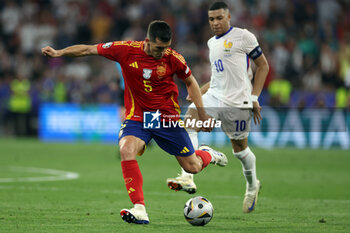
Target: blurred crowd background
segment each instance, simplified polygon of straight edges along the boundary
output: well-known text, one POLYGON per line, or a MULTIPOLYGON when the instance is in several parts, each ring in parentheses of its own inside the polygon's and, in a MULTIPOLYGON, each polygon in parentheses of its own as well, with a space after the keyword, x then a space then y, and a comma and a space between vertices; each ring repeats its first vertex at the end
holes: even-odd
MULTIPOLYGON (((75 44, 93 44, 119 40, 144 40, 149 21, 157 19, 165 20, 171 25, 174 35, 172 47, 184 56, 198 82, 203 84, 210 80, 210 65, 208 59, 207 41, 212 35, 208 25, 207 10, 213 1, 203 0, 105 0, 97 1, 75 0, 2 0, 0 6, 0 135, 36 135, 36 120, 41 103, 108 104, 122 104, 123 85, 115 63, 99 57, 77 58, 61 58, 49 59, 41 55, 41 48, 48 45, 58 49, 75 44), (13 121, 25 122, 23 127, 13 121), (11 125, 17 125, 14 129, 11 125)), ((246 28, 256 35, 270 65, 270 69, 260 101, 262 105, 271 105, 277 107, 309 107, 350 108, 350 0, 231 0, 226 2, 230 6, 233 26, 246 28)), ((183 84, 179 83, 181 104, 185 102, 186 92, 183 84)))

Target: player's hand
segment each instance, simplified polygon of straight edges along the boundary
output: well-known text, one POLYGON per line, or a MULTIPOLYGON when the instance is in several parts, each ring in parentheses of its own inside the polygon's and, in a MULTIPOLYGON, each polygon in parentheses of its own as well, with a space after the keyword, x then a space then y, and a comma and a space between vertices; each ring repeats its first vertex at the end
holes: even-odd
POLYGON ((201 115, 203 116, 199 116, 199 121, 200 119, 203 123, 203 126, 201 127, 201 131, 206 132, 211 132, 213 130, 215 123, 215 119, 205 113, 203 114, 201 115), (206 123, 204 126, 204 122, 206 123), (209 124, 207 123, 208 121, 209 123, 209 124))
POLYGON ((253 112, 254 116, 253 114, 254 123, 256 124, 260 124, 260 123, 262 119, 261 112, 262 108, 259 103, 258 101, 254 101, 252 102, 253 104, 253 112))
POLYGON ((55 57, 59 57, 60 56, 57 50, 56 50, 49 46, 47 46, 41 49, 42 54, 51 58, 55 57))
POLYGON ((192 103, 193 102, 189 95, 187 95, 186 99, 187 101, 192 103))

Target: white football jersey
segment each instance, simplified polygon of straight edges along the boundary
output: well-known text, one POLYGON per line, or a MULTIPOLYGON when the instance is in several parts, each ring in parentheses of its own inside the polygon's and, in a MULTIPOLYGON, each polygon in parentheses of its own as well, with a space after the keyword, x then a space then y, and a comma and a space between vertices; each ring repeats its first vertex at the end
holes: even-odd
POLYGON ((253 56, 253 58, 260 56, 261 52, 258 42, 255 36, 250 32, 248 30, 235 27, 231 27, 231 29, 223 35, 219 37, 217 35, 208 40, 209 53, 209 57, 211 65, 211 72, 212 70, 210 85, 208 92, 216 97, 228 105, 239 108, 252 108, 251 93, 252 89, 251 78, 251 72, 249 62, 249 56, 253 56), (255 55, 258 50, 258 56, 255 55))

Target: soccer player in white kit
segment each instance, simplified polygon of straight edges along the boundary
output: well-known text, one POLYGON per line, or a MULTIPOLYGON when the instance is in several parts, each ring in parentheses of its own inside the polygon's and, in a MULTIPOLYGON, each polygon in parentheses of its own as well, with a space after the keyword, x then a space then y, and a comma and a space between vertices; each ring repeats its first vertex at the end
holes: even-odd
MULTIPOLYGON (((243 213, 249 213, 254 210, 261 185, 256 175, 256 159, 254 153, 248 148, 248 138, 252 115, 255 124, 260 124, 261 118, 261 108, 258 101, 258 98, 263 88, 264 83, 269 70, 268 63, 261 49, 255 36, 248 30, 230 26, 230 15, 228 7, 224 2, 215 2, 210 7, 208 13, 210 26, 215 35, 208 40, 209 53, 209 57, 211 65, 211 81, 203 86, 201 89, 204 106, 208 114, 217 120, 221 120, 221 128, 230 139, 233 147, 232 153, 241 161, 243 171, 246 181, 246 190, 243 202, 243 213), (249 64, 250 58, 255 62, 256 70, 253 85, 251 80, 252 76, 249 64)), ((181 190, 191 193, 196 193, 196 186, 193 180, 193 175, 183 171, 178 177, 167 179, 167 183, 170 188, 174 190, 181 190)), ((194 147, 198 149, 198 140, 197 133, 200 129, 198 128, 187 129, 194 147)), ((197 110, 193 104, 191 104, 186 114, 191 119, 198 118, 197 110)))

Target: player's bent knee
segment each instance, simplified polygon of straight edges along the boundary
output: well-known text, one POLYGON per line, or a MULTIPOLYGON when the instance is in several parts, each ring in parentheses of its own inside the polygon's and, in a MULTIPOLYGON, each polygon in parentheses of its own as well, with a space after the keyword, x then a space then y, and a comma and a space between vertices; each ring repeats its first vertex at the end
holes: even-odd
POLYGON ((143 141, 133 136, 126 136, 121 139, 119 143, 121 160, 123 161, 126 160, 135 160, 138 153, 139 152, 143 149, 145 145, 143 141))
POLYGON ((136 153, 137 153, 134 148, 129 147, 125 146, 121 146, 120 148, 120 152, 121 160, 123 161, 128 160, 132 160, 136 159, 136 153))
POLYGON ((244 150, 248 147, 248 139, 246 138, 242 140, 237 140, 231 139, 232 147, 236 153, 240 152, 244 150))

